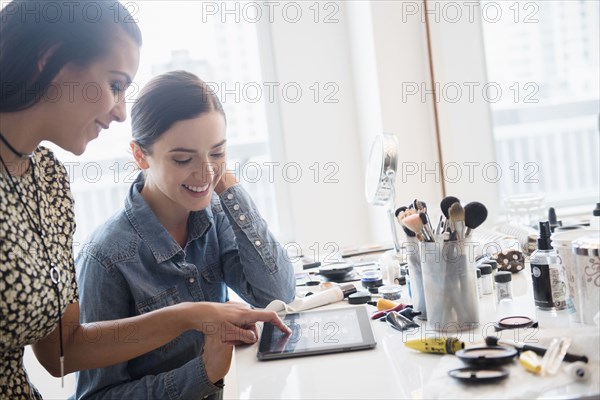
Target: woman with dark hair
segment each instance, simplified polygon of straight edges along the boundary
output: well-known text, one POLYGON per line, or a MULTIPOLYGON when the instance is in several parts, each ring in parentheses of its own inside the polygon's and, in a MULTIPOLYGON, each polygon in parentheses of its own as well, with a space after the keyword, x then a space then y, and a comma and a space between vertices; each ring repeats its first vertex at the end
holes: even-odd
MULTIPOLYGON (((182 302, 226 302, 228 286, 253 306, 264 307, 274 299, 290 302, 295 295, 295 280, 292 266, 283 249, 270 232, 247 192, 239 185, 231 172, 225 172, 226 152, 226 117, 220 101, 199 78, 189 72, 176 71, 157 76, 144 87, 132 109, 133 140, 131 146, 135 160, 142 171, 130 188, 125 207, 94 232, 77 259, 78 280, 83 307, 81 317, 86 322, 125 318, 182 302)), ((79 372, 76 395, 78 399, 129 398, 172 398, 172 388, 178 388, 179 399, 195 399, 210 395, 220 396, 222 390, 197 373, 207 358, 201 356, 211 340, 206 334, 197 331, 185 333, 164 346, 127 362, 105 368, 79 372)), ((223 349, 223 357, 231 352, 223 349)))
MULTIPOLYGON (((241 304, 184 303, 120 321, 105 321, 92 324, 80 324, 78 295, 72 251, 72 239, 75 227, 69 181, 65 168, 49 150, 38 145, 45 139, 75 154, 81 154, 89 142, 114 121, 121 122, 126 118, 124 93, 138 69, 141 33, 124 6, 114 1, 54 2, 22 0, 9 3, 0 12, 0 313, 0 399, 40 398, 39 392, 30 384, 23 366, 24 346, 31 344, 38 360, 54 377, 78 370, 103 367, 136 357, 165 344, 189 330, 199 330, 217 337, 227 331, 235 341, 255 342, 254 321, 270 321, 287 330, 276 314, 251 310, 241 304)), ((220 374, 226 361, 217 358, 206 364, 209 373, 220 374)), ((220 340, 214 351, 221 354, 220 340)))

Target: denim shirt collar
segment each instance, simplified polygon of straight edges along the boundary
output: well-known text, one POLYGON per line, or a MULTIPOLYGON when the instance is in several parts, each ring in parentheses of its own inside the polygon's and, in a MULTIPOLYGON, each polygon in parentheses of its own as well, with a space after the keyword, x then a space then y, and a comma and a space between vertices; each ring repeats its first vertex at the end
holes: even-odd
MULTIPOLYGON (((145 177, 143 173, 139 173, 135 181, 131 186, 128 194, 125 200, 125 212, 131 224, 144 242, 150 249, 158 264, 170 259, 179 254, 183 258, 185 255, 183 249, 173 238, 160 222, 152 210, 141 195, 141 191, 144 185, 145 177)), ((199 238, 208 231, 214 221, 214 217, 210 205, 207 209, 191 213, 188 219, 189 234, 186 245, 199 238)))

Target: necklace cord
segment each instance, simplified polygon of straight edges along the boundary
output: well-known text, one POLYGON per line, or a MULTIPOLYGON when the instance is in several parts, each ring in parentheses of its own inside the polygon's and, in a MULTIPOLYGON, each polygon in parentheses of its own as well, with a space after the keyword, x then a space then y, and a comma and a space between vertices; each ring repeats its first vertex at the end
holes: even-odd
MULTIPOLYGON (((15 147, 6 139, 2 133, 1 131, 0 133, 0 139, 8 148, 11 152, 19 158, 24 159, 31 158, 32 154, 23 153, 15 149, 15 147)), ((3 163, 4 165, 4 160, 3 163)))
MULTIPOLYGON (((36 179, 35 168, 35 162, 33 157, 30 158, 32 177, 35 188, 35 199, 38 205, 37 210, 39 224, 36 224, 34 219, 17 185, 9 171, 8 167, 0 154, 0 161, 7 174, 12 187, 26 211, 27 215, 32 223, 36 232, 40 237, 43 248, 50 266, 50 276, 56 293, 57 301, 57 309, 59 329, 60 362, 61 374, 61 381, 64 376, 64 358, 63 337, 62 322, 61 293, 59 284, 61 276, 59 271, 51 260, 50 254, 45 242, 45 234, 42 228, 41 205, 38 193, 40 190, 36 179)), ((12 146, 8 143, 0 133, 2 140, 13 150, 12 146)))

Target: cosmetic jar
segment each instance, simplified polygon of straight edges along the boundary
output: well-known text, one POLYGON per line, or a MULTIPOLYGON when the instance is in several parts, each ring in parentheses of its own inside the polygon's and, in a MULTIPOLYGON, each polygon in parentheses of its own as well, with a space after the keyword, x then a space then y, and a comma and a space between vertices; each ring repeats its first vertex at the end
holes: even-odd
POLYGON ((492 294, 493 290, 492 275, 492 266, 488 264, 483 264, 478 267, 481 272, 481 280, 482 294, 487 295, 492 294))
POLYGON ((499 304, 501 301, 512 300, 512 274, 507 271, 500 271, 496 273, 494 278, 496 285, 496 300, 499 304))
POLYGON ((374 288, 378 287, 383 285, 382 275, 380 271, 376 270, 368 270, 362 272, 361 283, 363 287, 367 289, 374 288))
POLYGON ((387 285, 379 287, 379 293, 382 297, 383 299, 392 300, 397 300, 401 299, 401 289, 402 289, 400 285, 387 285))
POLYGON ((406 275, 402 275, 394 279, 394 283, 397 285, 405 285, 407 284, 406 275))
POLYGON ((573 256, 575 260, 575 278, 578 286, 577 288, 579 299, 581 322, 587 325, 597 325, 597 315, 600 314, 600 283, 599 266, 600 244, 600 236, 597 231, 593 234, 580 238, 572 243, 573 256))
POLYGON ((493 260, 485 260, 479 265, 483 265, 486 264, 491 266, 492 268, 492 287, 495 288, 495 276, 498 269, 498 265, 497 261, 493 260))

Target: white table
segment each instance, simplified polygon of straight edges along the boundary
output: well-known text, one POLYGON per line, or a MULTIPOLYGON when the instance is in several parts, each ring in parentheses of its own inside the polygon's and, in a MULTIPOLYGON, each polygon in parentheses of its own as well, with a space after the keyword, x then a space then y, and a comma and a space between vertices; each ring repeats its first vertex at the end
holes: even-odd
MULTIPOLYGON (((570 323, 566 312, 554 313, 535 310, 531 293, 531 282, 525 272, 514 275, 515 309, 519 314, 529 316, 538 320, 541 328, 517 331, 504 331, 501 338, 511 341, 516 334, 518 340, 535 345, 547 345, 552 336, 569 336, 574 340, 569 351, 576 354, 586 354, 590 359, 591 379, 584 383, 573 383, 563 369, 556 376, 550 377, 535 376, 525 371, 516 361, 509 368, 510 376, 501 383, 475 386, 464 385, 447 376, 447 370, 464 366, 455 356, 420 353, 407 348, 403 344, 405 340, 434 335, 434 331, 423 329, 408 334, 396 331, 387 324, 376 320, 371 323, 377 344, 376 349, 361 351, 269 361, 256 360, 257 345, 236 348, 237 385, 240 399, 318 399, 451 398, 459 397, 484 398, 553 397, 568 398, 600 395, 599 342, 599 328, 570 323)), ((489 295, 481 297, 480 307, 481 327, 460 335, 467 347, 483 342, 484 335, 493 335, 492 323, 496 321, 498 315, 493 296, 489 295)), ((344 301, 327 307, 347 306, 344 301)), ((375 307, 367 306, 370 313, 375 307)))

